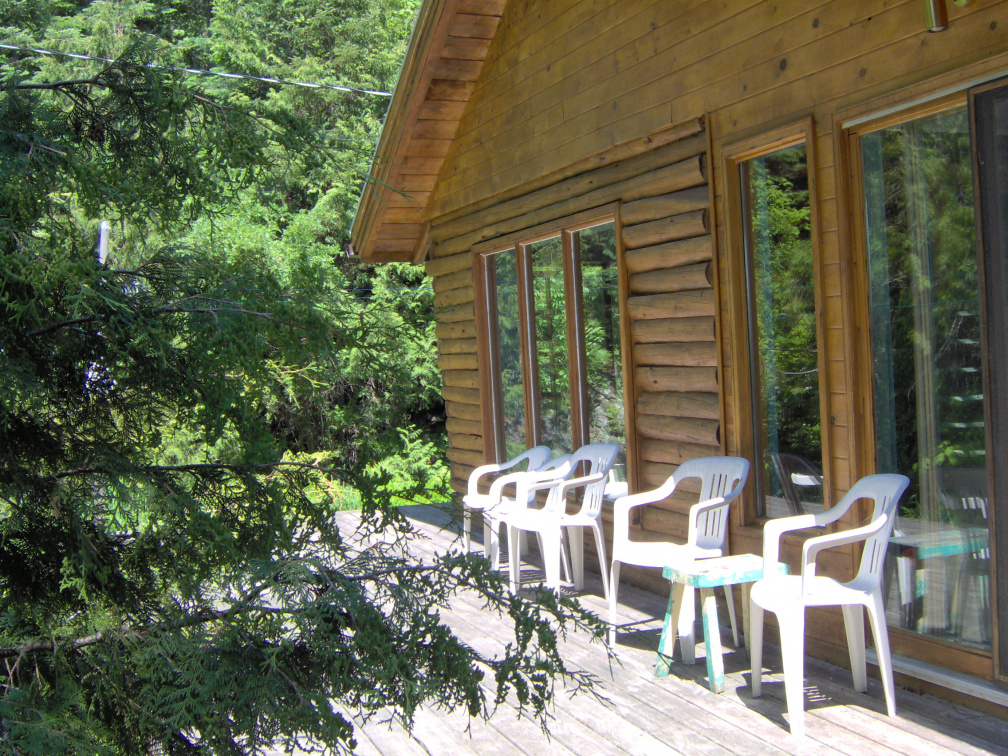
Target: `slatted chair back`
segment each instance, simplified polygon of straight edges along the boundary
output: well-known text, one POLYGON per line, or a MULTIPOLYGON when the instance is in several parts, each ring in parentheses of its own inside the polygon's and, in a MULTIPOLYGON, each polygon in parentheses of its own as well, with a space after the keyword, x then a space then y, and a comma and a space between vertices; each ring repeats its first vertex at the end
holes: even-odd
POLYGON ((680 465, 673 475, 676 488, 684 479, 699 478, 701 482, 700 503, 720 498, 724 499, 724 505, 696 512, 691 509, 687 543, 702 548, 723 549, 726 541, 730 503, 740 495, 748 474, 749 461, 735 457, 707 457, 688 460, 680 465))
MULTIPOLYGON (((585 485, 582 494, 581 514, 591 517, 599 517, 606 487, 609 480, 608 475, 620 452, 620 446, 616 444, 589 444, 579 448, 569 457, 570 467, 566 478, 600 476, 599 480, 585 485)), ((562 487, 556 487, 549 492, 552 501, 548 501, 546 507, 562 511, 566 502, 556 500, 562 494, 562 487)))
POLYGON ((868 499, 874 503, 870 522, 876 522, 884 517, 886 522, 884 526, 865 540, 860 567, 854 582, 860 587, 866 590, 872 590, 881 584, 884 563, 889 541, 898 511, 898 504, 902 494, 909 484, 909 478, 898 474, 876 474, 859 479, 833 510, 843 515, 857 500, 868 499))

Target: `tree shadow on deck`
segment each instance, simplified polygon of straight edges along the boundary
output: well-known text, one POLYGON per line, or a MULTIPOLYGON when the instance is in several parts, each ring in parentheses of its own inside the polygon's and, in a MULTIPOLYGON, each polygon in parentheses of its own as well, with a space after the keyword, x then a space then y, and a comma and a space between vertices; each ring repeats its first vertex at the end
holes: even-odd
MULTIPOLYGON (((853 691, 850 672, 806 657, 804 702, 808 735, 804 740, 789 736, 779 649, 767 641, 764 651, 764 693, 758 700, 751 697, 749 652, 733 647, 722 596, 719 603, 726 691, 716 695, 709 690, 700 622, 697 626, 697 661, 691 665, 676 660, 668 677, 654 678, 654 664, 668 597, 623 583, 620 587, 620 625, 615 659, 608 659, 573 635, 568 640, 572 664, 581 664, 605 678, 602 690, 607 693, 605 721, 631 722, 629 731, 643 737, 634 727, 683 753, 701 752, 719 743, 721 753, 926 754, 1008 754, 1008 723, 967 708, 905 690, 897 690, 898 718, 888 719, 879 681, 870 677, 868 695, 853 691)), ((404 506, 404 513, 437 552, 461 549, 460 519, 452 507, 404 506)), ((570 704, 564 699, 558 701, 550 744, 567 743, 573 753, 590 752, 582 746, 598 737, 582 714, 583 703, 570 704)), ((586 570, 585 591, 576 594, 567 584, 562 593, 578 597, 586 608, 607 619, 608 610, 597 571, 586 570)), ((501 732, 510 732, 516 725, 505 717, 483 730, 481 746, 499 745, 501 732)), ((528 592, 542 579, 542 571, 536 567, 537 550, 532 546, 532 565, 523 561, 522 576, 528 592)), ((429 735, 443 745, 459 721, 446 728, 441 718, 429 721, 429 735)), ((515 748, 537 742, 538 733, 525 732, 515 739, 515 748)), ((476 616, 467 620, 477 634, 494 632, 476 616)), ((482 524, 475 529, 473 551, 481 551, 482 524)), ((457 753, 473 753, 472 742, 466 741, 457 747, 457 753)), ((386 753, 409 753, 390 740, 386 753)), ((450 751, 441 747, 428 753, 450 751)), ((386 732, 374 737, 391 738, 386 732)))

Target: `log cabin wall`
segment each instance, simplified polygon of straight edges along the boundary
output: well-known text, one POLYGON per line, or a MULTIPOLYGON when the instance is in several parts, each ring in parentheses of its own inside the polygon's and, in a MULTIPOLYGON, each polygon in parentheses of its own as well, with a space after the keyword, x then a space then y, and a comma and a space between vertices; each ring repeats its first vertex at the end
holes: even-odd
MULTIPOLYGON (((865 1, 653 0, 510 0, 505 9, 427 209, 431 243, 428 267, 437 291, 439 352, 445 380, 454 486, 459 488, 483 455, 471 250, 474 244, 608 202, 620 201, 628 364, 624 373, 633 395, 628 419, 633 488, 654 486, 684 457, 713 452, 747 455, 744 440, 747 407, 736 398, 739 314, 730 307, 730 211, 726 204, 725 154, 728 147, 804 120, 812 122, 816 192, 812 211, 817 215, 816 270, 822 295, 818 314, 824 374, 823 451, 830 498, 835 501, 870 466, 858 435, 872 433, 864 369, 857 358, 862 340, 845 180, 841 123, 847 118, 881 112, 977 79, 1008 71, 1008 1, 976 0, 963 7, 948 3, 949 30, 926 34, 920 0, 865 1), (670 184, 634 194, 644 178, 690 160, 701 173, 682 185, 670 184), (648 135, 672 132, 677 138, 644 150, 639 143, 648 135), (678 132, 699 118, 707 133, 678 132)), ((965 653, 951 660, 949 647, 896 636, 894 649, 990 679, 990 656, 965 653)), ((809 651, 846 664, 842 623, 809 618, 809 651)), ((733 552, 761 551, 762 528, 735 512, 731 536, 733 552)), ((675 503, 646 513, 643 527, 680 535, 684 524, 675 503)), ((850 572, 855 554, 837 554, 826 571, 850 572)))
MULTIPOLYGON (((439 359, 444 375, 453 488, 463 493, 472 469, 485 461, 477 341, 473 330, 474 304, 471 248, 486 240, 561 221, 576 213, 619 202, 619 243, 624 334, 625 394, 636 412, 628 413, 627 436, 629 478, 646 486, 659 485, 685 459, 719 453, 720 400, 718 391, 712 239, 710 233, 710 190, 707 180, 707 137, 698 118, 596 156, 591 163, 604 165, 565 177, 489 209, 431 226, 434 257, 426 265, 434 281, 439 359)), ((687 502, 669 502, 644 509, 640 524, 642 530, 685 537, 687 502)))

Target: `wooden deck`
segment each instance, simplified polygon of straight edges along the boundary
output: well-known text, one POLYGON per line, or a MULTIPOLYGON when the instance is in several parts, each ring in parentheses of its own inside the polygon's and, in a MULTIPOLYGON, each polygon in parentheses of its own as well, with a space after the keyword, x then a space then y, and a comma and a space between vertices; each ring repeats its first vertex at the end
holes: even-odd
MULTIPOLYGON (((358 728, 358 754, 447 754, 451 756, 482 754, 852 754, 1008 754, 1008 722, 929 697, 897 689, 897 718, 887 718, 880 683, 871 678, 867 695, 852 691, 849 671, 806 660, 806 738, 793 738, 787 729, 779 653, 768 645, 765 651, 764 695, 758 700, 750 696, 747 652, 732 648, 730 630, 723 628, 726 693, 717 696, 709 691, 702 657, 695 665, 673 664, 669 677, 655 678, 653 668, 666 599, 625 585, 620 588, 621 610, 631 630, 620 634, 617 646, 618 663, 610 666, 603 648, 574 636, 565 644, 571 662, 601 678, 602 701, 585 695, 558 695, 547 734, 534 723, 517 717, 515 710, 503 705, 488 723, 469 722, 464 712, 424 711, 417 718, 412 734, 376 719, 358 728)), ((493 638, 493 627, 475 600, 456 600, 447 621, 464 640, 487 652, 508 637, 493 638)), ((427 507, 411 507, 406 512, 426 538, 415 545, 420 556, 461 546, 446 514, 427 507)), ((598 575, 587 574, 583 603, 604 617, 608 615, 598 575)), ((354 529, 355 513, 342 513, 341 522, 348 531, 354 529)))

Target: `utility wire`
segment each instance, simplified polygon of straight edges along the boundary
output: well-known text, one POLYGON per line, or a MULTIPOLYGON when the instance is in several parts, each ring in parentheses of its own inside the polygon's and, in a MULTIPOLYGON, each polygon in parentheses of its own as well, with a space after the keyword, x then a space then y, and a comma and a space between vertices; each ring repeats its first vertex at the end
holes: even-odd
MULTIPOLYGON (((275 84, 334 90, 344 92, 384 97, 391 97, 392 93, 382 91, 336 85, 294 81, 269 77, 262 77, 245 74, 218 72, 202 69, 197 69, 147 63, 147 67, 154 69, 213 77, 252 80, 275 84)), ((0 49, 54 56, 60 56, 78 59, 110 63, 114 63, 115 59, 104 58, 85 54, 72 53, 5 44, 0 43, 0 49)))

